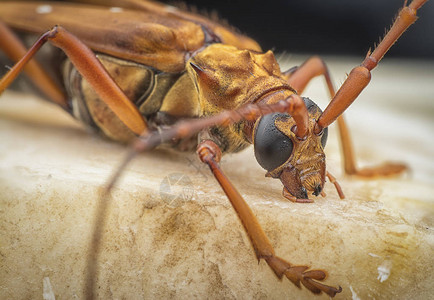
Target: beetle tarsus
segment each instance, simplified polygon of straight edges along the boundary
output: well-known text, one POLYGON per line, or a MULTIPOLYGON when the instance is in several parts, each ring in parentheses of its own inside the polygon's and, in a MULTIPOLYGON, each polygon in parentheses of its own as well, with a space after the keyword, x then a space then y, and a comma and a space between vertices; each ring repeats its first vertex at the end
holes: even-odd
POLYGON ((349 174, 351 175, 355 175, 356 176, 369 178, 378 177, 390 177, 399 175, 408 170, 408 168, 405 164, 399 163, 389 163, 387 162, 383 164, 378 166, 368 167, 357 170, 353 173, 349 174))
POLYGON ((282 258, 275 256, 272 256, 264 258, 269 266, 280 279, 285 275, 293 284, 300 288, 302 283, 310 291, 315 294, 319 294, 323 292, 332 297, 343 290, 340 286, 337 288, 323 284, 317 281, 322 281, 327 278, 327 273, 322 270, 307 270, 310 268, 307 266, 293 266, 282 258))

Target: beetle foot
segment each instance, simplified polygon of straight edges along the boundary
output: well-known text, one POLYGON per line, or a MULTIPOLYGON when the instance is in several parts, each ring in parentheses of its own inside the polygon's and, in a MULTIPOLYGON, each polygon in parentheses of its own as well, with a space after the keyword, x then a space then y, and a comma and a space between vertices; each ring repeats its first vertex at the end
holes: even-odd
POLYGON ((282 278, 284 274, 293 284, 300 288, 302 283, 309 291, 315 294, 319 294, 323 292, 333 298, 337 293, 339 293, 343 290, 340 286, 337 288, 323 284, 317 281, 322 281, 327 278, 327 273, 322 270, 307 270, 310 268, 307 266, 293 266, 281 258, 275 256, 272 256, 265 258, 265 260, 279 278, 282 278))
POLYGON ((376 177, 389 177, 398 175, 402 173, 407 170, 408 170, 408 168, 405 164, 397 163, 385 163, 383 164, 378 166, 370 167, 363 168, 359 170, 357 170, 351 174, 349 175, 354 175, 356 176, 369 178, 376 177))

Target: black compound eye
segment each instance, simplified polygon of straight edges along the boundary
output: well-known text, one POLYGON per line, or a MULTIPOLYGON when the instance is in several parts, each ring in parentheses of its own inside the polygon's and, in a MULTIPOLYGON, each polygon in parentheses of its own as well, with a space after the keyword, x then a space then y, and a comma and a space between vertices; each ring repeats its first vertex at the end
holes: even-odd
POLYGON ((323 129, 323 132, 321 138, 321 143, 324 150, 327 141, 328 135, 328 127, 327 127, 323 129))
MULTIPOLYGON (((307 109, 311 114, 315 114, 318 110, 321 114, 322 112, 322 111, 315 102, 314 102, 310 99, 306 97, 303 97, 303 100, 305 104, 307 109)), ((324 128, 322 133, 321 134, 321 143, 323 148, 325 148, 328 136, 328 128, 324 128)))
POLYGON ((255 132, 254 141, 254 150, 257 161, 262 167, 268 171, 271 171, 281 165, 289 159, 293 149, 293 143, 290 138, 281 132, 275 125, 276 118, 281 117, 291 118, 289 115, 280 113, 275 113, 264 116, 260 119, 255 132))

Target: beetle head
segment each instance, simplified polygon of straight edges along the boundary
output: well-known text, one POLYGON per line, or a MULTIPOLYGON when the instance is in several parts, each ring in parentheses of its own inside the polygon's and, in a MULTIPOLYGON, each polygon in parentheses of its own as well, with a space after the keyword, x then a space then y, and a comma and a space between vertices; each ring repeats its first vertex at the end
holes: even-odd
POLYGON ((316 122, 322 112, 314 102, 307 98, 303 98, 309 115, 309 126, 307 136, 303 139, 298 138, 295 133, 296 125, 294 120, 289 114, 281 113, 275 113, 263 116, 256 121, 253 132, 253 139, 256 159, 261 166, 268 171, 266 176, 277 178, 281 180, 287 192, 298 199, 308 199, 308 191, 317 196, 322 191, 325 181, 326 170, 324 148, 326 143, 328 132, 327 128, 323 129, 318 135, 314 133, 316 122))

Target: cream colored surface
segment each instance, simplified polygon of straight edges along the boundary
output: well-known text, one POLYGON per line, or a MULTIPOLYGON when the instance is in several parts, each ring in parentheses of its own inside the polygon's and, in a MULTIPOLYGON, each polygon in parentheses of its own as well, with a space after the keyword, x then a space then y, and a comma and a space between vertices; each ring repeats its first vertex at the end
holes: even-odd
MULTIPOLYGON (((406 161, 412 170, 409 174, 393 179, 362 180, 342 175, 337 135, 332 125, 326 150, 329 171, 337 177, 347 197, 340 201, 330 182, 326 186, 327 198, 317 197, 314 204, 297 204, 289 202, 281 196, 282 185, 279 181, 263 177, 265 173, 255 161, 252 147, 239 154, 223 157, 222 166, 255 212, 279 255, 293 263, 326 269, 329 273, 326 284, 342 286, 343 292, 336 299, 427 299, 434 294, 432 275, 434 271, 434 141, 434 63, 397 61, 389 59, 374 71, 372 83, 346 114, 353 134, 359 165, 375 164, 387 160, 406 161)), ((263 260, 258 264, 246 235, 230 204, 205 166, 201 165, 194 154, 181 154, 164 151, 154 151, 134 159, 114 191, 104 236, 100 263, 101 272, 97 280, 99 298, 149 299, 168 298, 304 299, 312 296, 303 287, 300 291, 286 279, 279 282, 263 260), (168 192, 167 179, 174 172, 191 179, 191 186, 183 189, 178 185, 168 192), (168 204, 170 196, 180 194, 188 199, 168 204)), ((83 298, 83 291, 87 252, 99 190, 124 155, 125 147, 102 139, 87 132, 58 108, 32 96, 7 92, 0 99, 0 299, 50 298, 54 295, 60 299, 83 298)), ((359 60, 343 61, 328 58, 336 84, 342 82, 346 74, 359 60)), ((328 99, 321 79, 316 79, 305 93, 324 108, 328 99)), ((293 65, 301 62, 302 58, 295 57, 288 60, 293 65)))

